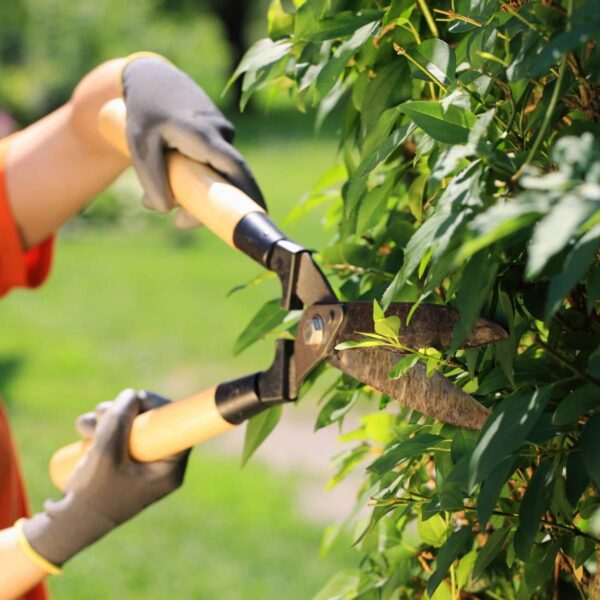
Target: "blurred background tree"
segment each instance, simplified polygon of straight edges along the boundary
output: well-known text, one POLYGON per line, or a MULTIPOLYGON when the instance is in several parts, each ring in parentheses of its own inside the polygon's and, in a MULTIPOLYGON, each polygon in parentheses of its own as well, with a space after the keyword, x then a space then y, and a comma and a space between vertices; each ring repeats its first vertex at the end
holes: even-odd
POLYGON ((63 103, 84 74, 102 61, 143 49, 155 51, 165 55, 207 88, 208 93, 219 102, 238 107, 235 90, 221 100, 221 93, 228 75, 241 58, 249 42, 259 37, 266 26, 263 19, 267 3, 263 0, 138 0, 134 2, 122 2, 118 0, 98 0, 94 2, 73 2, 69 0, 24 0, 17 3, 4 2, 0 6, 0 62, 2 66, 2 77, 0 81, 0 106, 7 110, 23 125, 34 121, 63 103))

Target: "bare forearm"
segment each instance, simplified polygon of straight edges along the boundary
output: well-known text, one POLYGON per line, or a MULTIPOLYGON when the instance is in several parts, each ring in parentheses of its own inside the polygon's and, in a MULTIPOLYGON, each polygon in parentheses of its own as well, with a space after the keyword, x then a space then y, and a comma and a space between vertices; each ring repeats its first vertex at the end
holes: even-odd
POLYGON ((97 114, 105 102, 121 95, 120 74, 125 59, 117 59, 103 64, 86 76, 77 87, 70 101, 61 108, 17 134, 10 144, 6 167, 8 192, 12 207, 25 247, 30 247, 44 240, 80 211, 91 199, 115 179, 128 166, 129 162, 102 139, 97 128, 97 114))
POLYGON ((18 598, 44 579, 49 574, 31 560, 19 546, 15 528, 0 530, 0 600, 12 600, 18 598))

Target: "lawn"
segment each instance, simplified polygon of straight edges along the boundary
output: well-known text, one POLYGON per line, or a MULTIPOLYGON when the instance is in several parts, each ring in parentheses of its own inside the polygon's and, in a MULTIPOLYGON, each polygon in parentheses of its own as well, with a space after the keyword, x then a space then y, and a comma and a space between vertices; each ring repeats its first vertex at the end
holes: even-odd
MULTIPOLYGON (((251 260, 231 250, 205 230, 179 236, 168 222, 156 216, 143 227, 77 228, 60 237, 52 279, 38 292, 13 291, 0 305, 0 378, 18 440, 34 507, 38 510, 43 499, 56 493, 46 475, 47 461, 54 449, 73 439, 71 424, 76 415, 126 387, 147 387, 174 399, 210 385, 268 366, 273 348, 268 340, 235 358, 230 354, 233 341, 263 302, 278 295, 276 281, 226 297, 228 290, 262 272, 251 260)), ((324 560, 317 558, 322 528, 298 515, 294 500, 299 474, 276 475, 255 462, 240 470, 239 461, 199 447, 193 454, 185 485, 178 493, 104 540, 93 550, 77 558, 51 585, 58 599, 145 598, 294 599, 309 598, 338 567, 349 562, 347 554, 324 560)), ((327 166, 333 163, 336 143, 331 131, 316 139, 311 132, 311 121, 276 112, 272 116, 250 115, 239 119, 239 144, 257 174, 275 220, 279 222, 327 166)), ((316 214, 289 231, 297 241, 316 247, 325 239, 316 214)), ((129 179, 117 189, 131 188, 129 179)))

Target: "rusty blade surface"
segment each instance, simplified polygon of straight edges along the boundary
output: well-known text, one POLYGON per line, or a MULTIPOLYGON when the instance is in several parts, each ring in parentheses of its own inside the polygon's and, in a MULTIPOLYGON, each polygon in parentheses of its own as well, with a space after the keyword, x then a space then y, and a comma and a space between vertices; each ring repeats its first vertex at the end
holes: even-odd
MULTIPOLYGON (((447 306, 430 304, 423 304, 416 309, 407 326, 406 321, 414 303, 392 303, 386 312, 386 316, 396 315, 401 319, 402 325, 399 334, 400 342, 411 349, 430 347, 439 349, 448 348, 451 344, 454 328, 459 319, 459 314, 457 310, 447 306)), ((363 339, 359 332, 374 332, 373 311, 371 302, 350 302, 344 304, 344 322, 336 334, 336 343, 351 340, 357 341, 363 339)), ((459 346, 463 348, 472 348, 500 341, 507 339, 507 333, 500 325, 486 318, 478 317, 475 321, 471 334, 459 346)))
POLYGON ((471 429, 480 429, 488 418, 490 412, 472 397, 458 388, 442 375, 436 372, 427 377, 425 365, 418 363, 400 379, 388 379, 388 373, 404 355, 393 350, 381 348, 358 348, 333 352, 327 359, 330 364, 359 381, 395 399, 400 403, 442 422, 471 429))

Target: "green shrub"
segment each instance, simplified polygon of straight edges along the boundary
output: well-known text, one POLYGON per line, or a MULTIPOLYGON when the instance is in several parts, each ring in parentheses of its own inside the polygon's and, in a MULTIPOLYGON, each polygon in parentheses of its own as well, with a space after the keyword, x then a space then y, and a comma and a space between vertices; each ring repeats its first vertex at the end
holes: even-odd
POLYGON ((317 598, 501 598, 600 597, 594 590, 599 530, 592 521, 600 502, 600 342, 598 249, 600 237, 599 50, 600 8, 596 1, 552 0, 387 0, 275 0, 269 12, 270 36, 250 49, 237 72, 244 77, 244 100, 262 86, 292 94, 300 111, 317 106, 319 122, 334 112, 340 120, 339 166, 325 175, 298 213, 327 203, 327 223, 336 233, 319 257, 343 299, 379 299, 385 306, 394 300, 448 304, 458 307, 462 318, 454 333, 454 347, 443 356, 442 373, 493 411, 482 432, 460 430, 402 409, 393 414, 384 410, 386 400, 342 377, 324 398, 318 427, 341 422, 359 398, 370 398, 375 412, 361 419, 362 427, 343 436, 350 450, 337 459, 339 470, 333 483, 357 467, 366 474, 358 502, 370 505, 370 521, 356 528, 357 569, 335 575, 317 598), (496 346, 472 350, 455 350, 478 314, 503 323, 510 338, 496 346), (419 452, 403 452, 408 439, 419 452))

